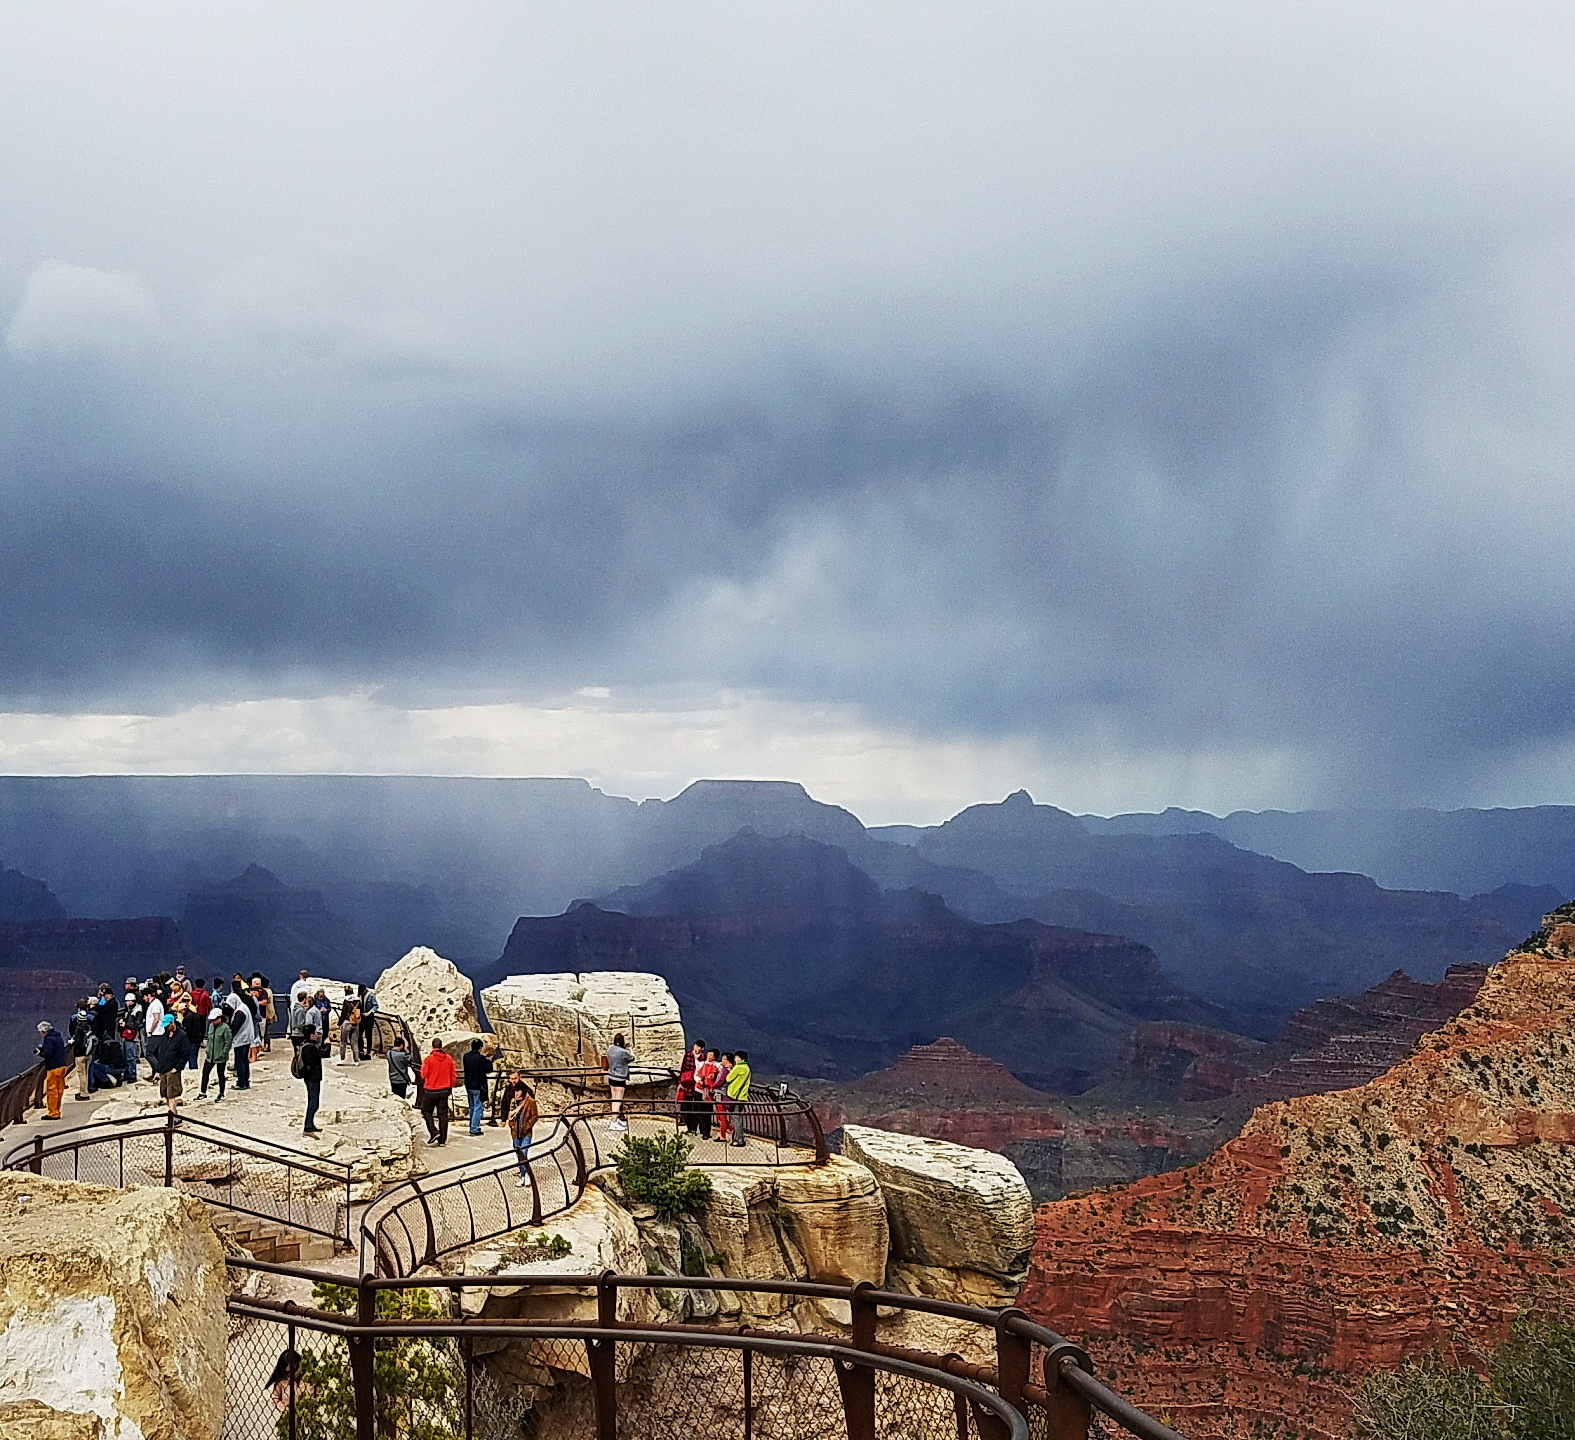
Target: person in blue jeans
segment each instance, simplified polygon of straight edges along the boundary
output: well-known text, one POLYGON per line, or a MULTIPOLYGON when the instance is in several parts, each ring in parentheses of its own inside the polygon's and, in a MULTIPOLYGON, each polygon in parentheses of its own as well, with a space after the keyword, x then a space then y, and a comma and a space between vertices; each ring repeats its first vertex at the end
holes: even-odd
POLYGON ((301 1043, 292 1059, 292 1068, 303 1082, 306 1094, 306 1105, 303 1134, 321 1133, 314 1123, 320 1102, 322 1075, 322 1061, 330 1052, 330 1045, 318 1043, 316 1027, 309 1024, 305 1029, 301 1043))
POLYGON ((519 1070, 512 1070, 501 1097, 502 1104, 519 1171, 517 1186, 524 1187, 529 1184, 528 1156, 533 1134, 533 1128, 539 1117, 538 1108, 532 1091, 519 1070))
POLYGON ((469 1133, 474 1136, 481 1135, 481 1120, 484 1108, 488 1077, 493 1069, 492 1059, 482 1053, 482 1040, 474 1039, 463 1059, 463 1073, 469 1108, 469 1133))

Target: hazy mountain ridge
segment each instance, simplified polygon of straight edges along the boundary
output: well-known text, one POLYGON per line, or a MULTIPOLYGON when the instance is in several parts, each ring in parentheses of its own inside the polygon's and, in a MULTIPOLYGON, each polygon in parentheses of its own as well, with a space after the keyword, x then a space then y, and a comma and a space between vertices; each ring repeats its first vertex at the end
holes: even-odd
POLYGON ((1032 1083, 1078 1089, 1106 1066, 1139 1019, 1167 1017, 1217 1023, 1219 1012, 1176 989, 1147 948, 1121 937, 1093 935, 1030 921, 986 925, 958 915, 931 893, 883 890, 838 848, 800 836, 764 837, 747 832, 707 850, 691 865, 552 917, 521 917, 499 962, 476 978, 484 986, 507 974, 586 969, 650 969, 665 976, 679 997, 690 1028, 724 1045, 748 1047, 765 1068, 792 1073, 853 1076, 890 1062, 912 1045, 947 1032, 1003 1062, 1032 1083))

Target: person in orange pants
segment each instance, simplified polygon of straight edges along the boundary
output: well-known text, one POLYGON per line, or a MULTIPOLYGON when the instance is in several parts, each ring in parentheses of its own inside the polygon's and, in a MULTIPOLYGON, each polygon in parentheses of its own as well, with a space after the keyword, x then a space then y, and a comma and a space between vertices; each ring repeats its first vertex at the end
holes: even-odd
POLYGON ((39 1022, 37 1027, 41 1040, 36 1052, 46 1068, 45 1097, 47 1119, 61 1119, 61 1104, 70 1064, 64 1039, 48 1020, 39 1022))

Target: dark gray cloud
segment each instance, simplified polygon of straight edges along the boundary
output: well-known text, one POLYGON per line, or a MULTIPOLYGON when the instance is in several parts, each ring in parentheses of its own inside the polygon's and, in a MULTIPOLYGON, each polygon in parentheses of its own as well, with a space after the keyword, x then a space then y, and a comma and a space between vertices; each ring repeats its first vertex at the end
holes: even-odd
POLYGON ((0 371, 0 697, 6 709, 169 709, 220 698, 381 691, 394 704, 545 695, 581 685, 747 687, 792 700, 852 703, 887 728, 929 736, 1029 737, 1052 747, 1291 756, 1306 798, 1491 799, 1508 766, 1571 739, 1572 591, 1560 547, 1571 512, 1573 30, 1552 7, 1104 6, 687 9, 681 13, 473 10, 456 19, 398 7, 281 10, 278 24, 150 6, 144 22, 58 5, 9 18, 0 91, 14 207, 0 227, 0 299, 13 313, 0 371))

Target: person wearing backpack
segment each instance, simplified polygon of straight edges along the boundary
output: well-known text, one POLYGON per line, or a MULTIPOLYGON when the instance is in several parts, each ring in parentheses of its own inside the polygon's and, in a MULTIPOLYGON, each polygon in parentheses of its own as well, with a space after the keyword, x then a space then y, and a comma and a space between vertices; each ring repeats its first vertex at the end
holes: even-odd
POLYGON ((533 1128, 539 1117, 539 1110, 533 1092, 523 1078, 522 1072, 516 1069, 510 1072, 509 1081, 503 1092, 507 1125, 519 1170, 516 1187, 525 1187, 529 1182, 528 1156, 533 1136, 533 1128))
POLYGON ((76 1100, 86 1100, 90 1098, 90 1065, 97 1046, 97 1042, 89 1000, 83 997, 79 1003, 70 1023, 69 1034, 77 1086, 76 1100))
POLYGON ((359 1040, 359 1058, 364 1061, 371 1060, 373 1051, 373 1034, 379 1003, 375 991, 365 986, 359 986, 360 1015, 358 1024, 359 1040))
POLYGON ((339 1014, 338 1057, 334 1064, 341 1065, 347 1064, 345 1057, 348 1052, 351 1058, 348 1063, 359 1064, 359 1029, 361 1017, 360 1003, 353 989, 346 986, 339 1014))
POLYGON ((198 1099, 207 1098, 210 1075, 217 1073, 217 1094, 215 1103, 222 1102, 225 1093, 226 1077, 226 1065, 234 1045, 234 1036, 222 1007, 211 1006, 203 1039, 203 1061, 198 1099))

